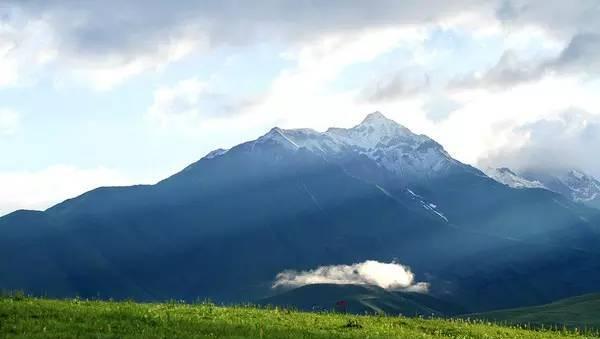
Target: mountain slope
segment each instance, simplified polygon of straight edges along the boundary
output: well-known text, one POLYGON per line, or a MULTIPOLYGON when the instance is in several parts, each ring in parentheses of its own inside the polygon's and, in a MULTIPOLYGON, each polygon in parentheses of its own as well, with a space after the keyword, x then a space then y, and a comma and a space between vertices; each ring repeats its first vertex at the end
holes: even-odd
POLYGON ((560 171, 555 170, 551 171, 537 170, 530 169, 523 171, 523 176, 543 183, 545 187, 553 191, 561 194, 576 202, 582 203, 595 208, 600 208, 600 181, 589 175, 578 170, 573 169, 560 171))
POLYGON ((495 180, 510 187, 515 188, 540 188, 544 189, 546 188, 543 184, 538 181, 534 181, 528 180, 520 176, 508 168, 504 167, 505 168, 487 168, 486 174, 495 180))
POLYGON ((416 134, 375 112, 354 128, 319 131, 273 129, 262 137, 226 150, 217 150, 156 185, 99 188, 43 211, 18 211, 0 219, 0 288, 19 289, 51 296, 135 298, 142 300, 211 298, 218 301, 250 301, 271 294, 271 283, 277 273, 287 269, 305 270, 324 265, 351 264, 367 260, 398 261, 411 267, 419 280, 431 283, 431 293, 473 311, 547 302, 557 298, 589 292, 600 286, 600 263, 597 246, 600 237, 598 213, 547 190, 516 189, 500 184, 476 169, 451 158, 443 147, 428 137, 416 134), (577 280, 572 273, 587 273, 586 280, 577 280), (505 289, 519 291, 507 296, 505 289), (556 277, 548 282, 549 273, 556 277))
POLYGON ((387 291, 377 286, 358 285, 312 284, 296 288, 258 301, 258 305, 266 305, 288 307, 306 311, 334 311, 336 302, 344 300, 347 304, 346 312, 356 314, 380 314, 414 316, 437 316, 458 314, 465 312, 461 308, 428 295, 411 292, 387 291))
POLYGON ((220 300, 244 300, 266 290, 277 273, 289 267, 304 268, 325 263, 343 263, 371 258, 390 258, 398 254, 393 249, 411 239, 411 232, 434 232, 440 225, 438 216, 407 200, 393 199, 374 186, 348 175, 340 168, 305 150, 290 150, 282 140, 269 136, 238 146, 219 158, 204 159, 156 185, 119 188, 100 188, 51 208, 46 213, 21 211, 0 219, 0 228, 3 232, 0 261, 3 288, 13 289, 22 288, 39 294, 126 297, 153 299, 210 297, 220 300), (52 263, 54 273, 43 280, 37 267, 46 262, 52 263))

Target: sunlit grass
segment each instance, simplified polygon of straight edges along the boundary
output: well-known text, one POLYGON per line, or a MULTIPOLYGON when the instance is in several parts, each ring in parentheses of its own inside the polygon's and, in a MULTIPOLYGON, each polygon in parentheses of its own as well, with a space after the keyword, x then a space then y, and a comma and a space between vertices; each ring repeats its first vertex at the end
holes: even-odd
POLYGON ((187 304, 179 302, 159 303, 142 303, 80 300, 55 300, 31 298, 21 295, 15 295, 8 297, 0 297, 0 338, 15 338, 21 337, 34 338, 65 338, 82 337, 105 338, 165 338, 184 337, 257 338, 265 337, 284 338, 462 338, 598 338, 597 333, 582 333, 576 330, 532 330, 516 326, 501 326, 481 321, 465 319, 427 319, 384 316, 362 316, 331 313, 306 313, 277 308, 257 308, 249 306, 220 307, 210 303, 187 304))

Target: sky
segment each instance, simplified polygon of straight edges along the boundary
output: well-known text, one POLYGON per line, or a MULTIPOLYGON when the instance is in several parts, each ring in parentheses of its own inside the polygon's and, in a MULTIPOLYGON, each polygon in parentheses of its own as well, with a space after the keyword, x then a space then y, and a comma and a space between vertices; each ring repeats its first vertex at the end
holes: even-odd
POLYGON ((418 0, 332 0, 319 2, 306 0, 221 1, 89 0, 2 0, 0 8, 0 215, 19 209, 43 209, 98 186, 155 183, 218 148, 228 148, 266 133, 271 127, 302 128, 351 127, 375 110, 418 133, 424 133, 438 141, 458 160, 478 166, 577 168, 600 178, 600 19, 599 0, 462 0, 450 1, 418 0))

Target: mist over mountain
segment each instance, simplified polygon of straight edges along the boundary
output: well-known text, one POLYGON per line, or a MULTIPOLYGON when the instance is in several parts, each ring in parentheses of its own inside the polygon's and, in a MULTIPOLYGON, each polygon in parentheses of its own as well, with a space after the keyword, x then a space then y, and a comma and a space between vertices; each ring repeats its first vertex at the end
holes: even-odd
MULTIPOLYGON (((439 143, 424 135, 418 135, 377 112, 368 115, 361 123, 350 129, 331 128, 323 133, 308 129, 272 129, 265 135, 227 150, 217 150, 156 185, 99 188, 42 211, 17 211, 0 219, 0 289, 23 289, 32 293, 53 296, 112 297, 145 300, 209 298, 225 302, 253 301, 276 293, 272 287, 278 273, 288 270, 307 271, 323 266, 350 265, 368 261, 396 262, 409 267, 417 282, 428 282, 430 295, 471 311, 536 304, 595 290, 600 284, 600 210, 587 207, 540 178, 523 176, 524 180, 542 183, 539 187, 504 185, 478 169, 455 160, 439 143)), ((510 177, 518 177, 514 172, 502 171, 510 177)))

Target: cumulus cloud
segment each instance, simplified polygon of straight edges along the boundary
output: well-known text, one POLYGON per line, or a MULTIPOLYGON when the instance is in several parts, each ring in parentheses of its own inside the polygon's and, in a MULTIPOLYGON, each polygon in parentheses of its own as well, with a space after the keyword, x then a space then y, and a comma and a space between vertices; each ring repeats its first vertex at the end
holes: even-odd
POLYGON ((428 291, 429 284, 422 282, 415 283, 414 276, 409 267, 404 266, 396 262, 384 263, 372 260, 367 261, 350 265, 342 265, 322 266, 313 270, 303 271, 286 270, 277 275, 273 287, 297 287, 312 284, 341 284, 374 285, 389 290, 399 290, 424 293, 428 291))
POLYGON ((12 110, 6 109, 0 109, 0 136, 4 136, 9 135, 15 133, 19 126, 20 122, 20 117, 18 113, 12 110))
POLYGON ((115 186, 132 184, 131 180, 116 170, 105 168, 91 168, 85 169, 64 165, 55 165, 47 168, 35 171, 0 171, 0 188, 0 216, 18 209, 45 209, 55 204, 101 186, 115 186))
POLYGON ((600 72, 600 32, 598 33, 592 33, 578 34, 574 36, 566 47, 557 58, 542 66, 543 67, 566 72, 585 72, 596 73, 600 72))
MULTIPOLYGON (((109 89, 128 78, 148 70, 159 69, 194 52, 225 46, 246 46, 258 42, 277 42, 292 43, 313 40, 323 35, 343 32, 357 33, 366 29, 378 29, 395 26, 425 25, 469 12, 477 12, 491 7, 476 0, 444 1, 401 1, 384 0, 373 2, 333 0, 315 5, 309 1, 262 1, 257 3, 244 1, 182 1, 172 2, 139 0, 125 1, 109 0, 100 2, 48 1, 28 1, 6 0, 0 8, 0 31, 23 32, 35 22, 39 28, 37 38, 21 36, 12 44, 13 54, 27 54, 54 61, 53 65, 60 68, 61 80, 67 72, 88 80, 94 88, 109 89), (20 52, 29 42, 44 41, 35 51, 20 52)), ((31 63, 18 63, 19 58, 11 58, 16 64, 7 69, 26 69, 31 63)), ((19 74, 11 74, 14 79, 19 74)))
POLYGON ((404 1, 380 0, 374 2, 334 0, 321 3, 316 7, 312 1, 261 1, 257 3, 245 1, 197 1, 185 0, 174 2, 151 0, 80 2, 65 0, 50 1, 36 0, 31 1, 5 0, 0 8, 0 56, 6 46, 12 49, 11 53, 22 57, 9 59, 14 65, 4 70, 13 83, 19 72, 29 67, 32 62, 19 62, 24 55, 33 60, 51 60, 60 65, 62 71, 71 71, 90 81, 95 88, 107 89, 133 76, 149 70, 159 69, 194 52, 225 46, 242 46, 265 41, 290 43, 313 40, 323 35, 342 33, 356 33, 367 30, 406 26, 424 26, 433 24, 450 25, 462 22, 467 18, 481 27, 501 22, 507 26, 539 26, 564 38, 570 37, 579 32, 600 33, 600 26, 597 19, 599 11, 596 0, 578 0, 570 1, 554 0, 541 2, 532 0, 507 1, 493 0, 484 1, 476 0, 443 1, 439 0, 404 1), (3 47, 2 31, 17 37, 15 41, 3 47), (35 31, 36 39, 30 34, 19 33, 35 31), (30 42, 43 41, 42 47, 30 42))
POLYGON ((489 6, 475 0, 464 0, 451 2, 435 0, 418 1, 414 0, 405 1, 381 0, 369 3, 357 0, 348 1, 340 0, 327 1, 316 6, 310 1, 262 1, 254 4, 244 1, 192 1, 186 0, 170 3, 154 0, 137 0, 127 1, 109 0, 101 2, 45 1, 29 1, 7 0, 13 6, 34 17, 44 16, 51 21, 65 48, 87 55, 110 54, 123 51, 133 52, 153 49, 155 41, 165 41, 186 28, 192 28, 196 33, 205 32, 212 44, 243 44, 266 38, 303 39, 322 32, 361 30, 365 28, 384 27, 394 24, 410 24, 430 21, 489 6), (368 17, 363 14, 369 12, 368 17))
POLYGON ((156 37, 146 36, 140 26, 135 33, 130 30, 136 26, 136 18, 145 17, 138 15, 143 8, 137 8, 138 14, 128 12, 106 14, 107 18, 115 19, 109 24, 99 19, 98 12, 117 10, 108 3, 99 7, 97 3, 50 2, 25 2, 8 0, 0 6, 0 86, 12 86, 30 83, 40 77, 40 71, 47 69, 60 75, 55 81, 64 82, 65 78, 83 82, 98 90, 107 90, 127 79, 148 70, 160 68, 187 55, 205 44, 203 34, 187 26, 182 26, 156 37), (108 24, 113 27, 109 30, 102 29, 108 24), (76 41, 89 41, 85 46, 76 41), (101 33, 111 31, 110 34, 101 33))
POLYGON ((577 34, 571 38, 559 55, 550 58, 534 60, 523 60, 512 50, 505 51, 496 64, 486 71, 474 73, 462 78, 456 79, 450 83, 451 88, 467 88, 482 87, 494 89, 501 89, 524 83, 535 81, 549 74, 566 74, 591 75, 600 73, 600 33, 587 33, 585 34, 577 34))
POLYGON ((501 0, 497 6, 496 15, 499 20, 510 29, 516 29, 534 25, 542 28, 558 36, 567 38, 580 32, 593 32, 600 33, 600 23, 597 19, 600 14, 600 8, 597 1, 593 0, 573 0, 569 1, 557 0, 536 1, 534 0, 501 0))
POLYGON ((545 70, 539 62, 530 62, 519 60, 517 55, 512 51, 505 51, 500 58, 496 65, 482 73, 477 72, 451 82, 449 87, 456 88, 462 88, 485 87, 495 89, 503 89, 521 83, 537 80, 543 76, 545 70))
POLYGON ((595 176, 600 178, 600 157, 597 156, 600 149, 600 115, 585 112, 577 110, 569 110, 554 118, 544 119, 516 127, 513 131, 513 142, 481 159, 480 165, 498 167, 506 166, 519 171, 525 171, 530 169, 551 171, 561 171, 567 169, 580 169, 595 176))
POLYGON ((3 5, 0 8, 0 88, 5 87, 22 85, 28 83, 31 76, 46 65, 54 58, 53 39, 49 33, 47 24, 37 17, 24 17, 17 12, 13 11, 3 5))

